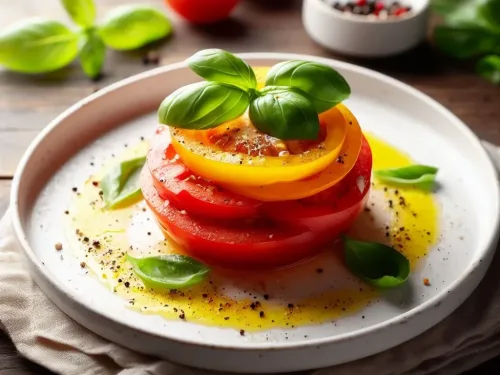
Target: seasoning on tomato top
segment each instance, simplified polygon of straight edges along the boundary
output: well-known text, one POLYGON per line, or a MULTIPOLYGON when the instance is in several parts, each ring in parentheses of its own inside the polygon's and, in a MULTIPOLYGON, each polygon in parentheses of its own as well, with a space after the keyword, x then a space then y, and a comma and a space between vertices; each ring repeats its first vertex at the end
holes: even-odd
POLYGON ((354 116, 341 102, 350 95, 350 87, 340 74, 327 65, 305 61, 285 61, 268 69, 265 82, 258 82, 254 71, 246 62, 223 50, 211 49, 198 52, 187 60, 189 68, 206 80, 180 88, 165 99, 159 108, 159 122, 164 125, 153 138, 141 179, 143 195, 165 233, 185 248, 188 254, 211 265, 235 268, 270 268, 284 266, 311 257, 351 226, 362 209, 370 186, 372 159, 371 151, 354 116))

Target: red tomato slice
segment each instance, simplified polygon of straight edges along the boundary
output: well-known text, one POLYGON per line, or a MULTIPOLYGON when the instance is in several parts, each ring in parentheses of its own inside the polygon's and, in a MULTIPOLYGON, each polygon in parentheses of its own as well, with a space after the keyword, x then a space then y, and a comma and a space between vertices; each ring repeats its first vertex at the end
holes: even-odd
POLYGON ((152 138, 147 158, 149 169, 153 177, 154 186, 162 199, 170 201, 176 208, 188 211, 190 214, 220 219, 251 218, 257 216, 261 202, 225 190, 204 179, 192 174, 180 160, 175 160, 175 152, 170 142, 170 133, 161 127, 152 138))
POLYGON ((153 179, 148 168, 144 168, 141 177, 141 186, 145 201, 153 211, 163 230, 178 243, 186 249, 186 253, 208 264, 225 267, 251 269, 274 268, 295 263, 303 259, 311 257, 321 250, 321 246, 326 239, 316 235, 310 230, 296 227, 287 229, 279 226, 264 219, 231 221, 215 221, 194 217, 179 210, 160 197, 154 186, 153 179))
POLYGON ((228 17, 239 1, 240 0, 166 0, 170 7, 189 22, 200 24, 210 23, 222 20, 228 17))
POLYGON ((273 202, 267 203, 262 207, 265 214, 277 222, 285 223, 292 226, 306 227, 319 234, 328 233, 334 238, 351 227, 361 211, 367 198, 371 183, 372 155, 368 141, 363 137, 360 153, 354 167, 341 182, 311 197, 293 201, 273 202))

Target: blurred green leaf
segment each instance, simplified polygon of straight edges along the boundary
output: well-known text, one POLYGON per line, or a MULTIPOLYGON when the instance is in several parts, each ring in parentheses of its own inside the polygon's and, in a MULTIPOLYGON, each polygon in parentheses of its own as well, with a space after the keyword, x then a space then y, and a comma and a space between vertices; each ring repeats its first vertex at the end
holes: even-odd
POLYGON ((477 64, 476 69, 479 74, 491 82, 496 85, 500 84, 500 56, 494 55, 490 55, 481 59, 477 64))
POLYGON ((61 0, 64 7, 71 17, 75 23, 82 27, 87 28, 93 26, 96 16, 96 10, 94 0, 61 0))
POLYGON ((480 56, 485 54, 494 52, 499 41, 497 36, 484 29, 465 26, 461 27, 445 26, 437 26, 434 31, 434 39, 437 45, 442 51, 451 56, 458 59, 463 59, 480 56))
POLYGON ((79 54, 80 64, 84 72, 88 77, 93 78, 98 77, 102 69, 105 60, 106 52, 106 48, 101 38, 93 28, 85 32, 81 39, 81 45, 79 54))
POLYGON ((170 22, 163 13, 151 7, 131 5, 125 5, 114 9, 109 13, 100 28, 100 34, 106 46, 118 50, 129 50, 138 48, 167 36, 171 33, 172 29, 170 22))
POLYGON ((490 0, 485 2, 482 6, 479 7, 478 14, 478 18, 486 23, 486 27, 499 35, 499 41, 500 39, 500 0, 490 0))
POLYGON ((25 73, 41 73, 53 71, 61 68, 71 63, 75 58, 78 53, 78 35, 73 32, 60 22, 41 19, 29 19, 16 24, 0 32, 0 64, 10 70, 25 73))

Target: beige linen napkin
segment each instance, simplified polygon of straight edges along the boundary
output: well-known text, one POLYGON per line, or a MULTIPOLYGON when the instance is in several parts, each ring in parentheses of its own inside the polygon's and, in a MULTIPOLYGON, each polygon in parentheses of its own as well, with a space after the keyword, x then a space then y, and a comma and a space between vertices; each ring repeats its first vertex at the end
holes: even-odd
MULTIPOLYGON (((11 338, 19 352, 27 358, 57 373, 67 375, 137 375, 141 374, 160 375, 202 375, 210 372, 184 367, 138 354, 97 336, 70 319, 48 300, 31 278, 21 252, 15 240, 8 212, 0 221, 0 326, 11 338)), ((426 374, 456 375, 500 354, 500 254, 498 252, 484 280, 468 300, 450 316, 433 328, 406 343, 377 355, 342 365, 310 372, 315 375, 422 375, 426 374)), ((489 144, 485 145, 500 170, 500 149, 489 144)))

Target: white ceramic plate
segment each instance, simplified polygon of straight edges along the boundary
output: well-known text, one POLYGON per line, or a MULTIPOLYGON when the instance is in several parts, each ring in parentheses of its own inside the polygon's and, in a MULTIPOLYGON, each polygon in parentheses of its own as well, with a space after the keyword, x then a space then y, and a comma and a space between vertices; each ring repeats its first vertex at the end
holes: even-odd
POLYGON ((18 238, 27 255, 37 282, 47 295, 67 314, 96 333, 135 350, 201 368, 241 372, 275 372, 308 369, 343 363, 379 352, 399 344, 421 333, 440 321, 462 303, 481 280, 492 258, 496 244, 499 215, 499 198, 494 167, 478 140, 467 127, 441 105, 414 89, 384 75, 353 65, 316 57, 274 53, 252 53, 240 55, 254 66, 272 65, 283 60, 298 59, 314 60, 329 64, 339 70, 349 81, 353 94, 346 103, 358 118, 363 127, 408 152, 419 162, 438 166, 441 188, 437 194, 441 209, 441 234, 439 242, 413 274, 408 287, 396 291, 359 313, 328 324, 286 330, 276 329, 241 337, 236 330, 208 327, 181 321, 169 321, 153 315, 143 315, 126 308, 122 299, 114 295, 95 278, 82 272, 76 259, 67 250, 63 261, 52 246, 63 238, 62 217, 72 195, 71 187, 81 184, 95 169, 88 161, 106 159, 114 152, 150 133, 155 126, 155 110, 162 99, 179 86, 198 80, 182 63, 159 68, 127 79, 91 95, 62 114, 42 131, 26 152, 17 170, 12 189, 13 222, 18 238), (422 286, 423 276, 432 279, 432 287, 422 286))

